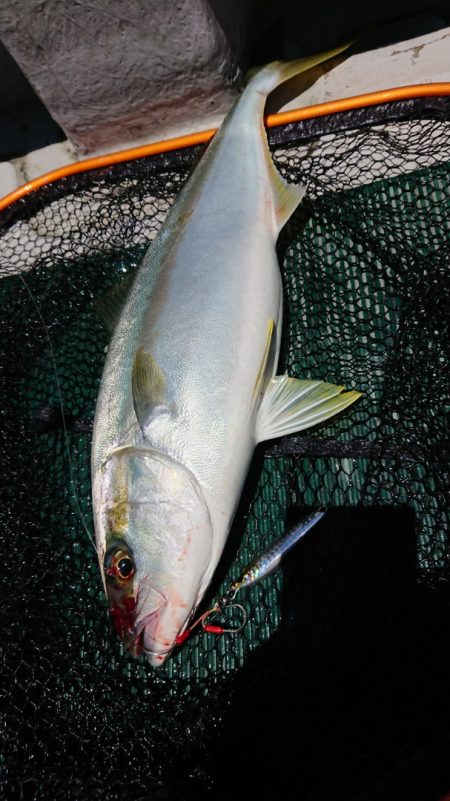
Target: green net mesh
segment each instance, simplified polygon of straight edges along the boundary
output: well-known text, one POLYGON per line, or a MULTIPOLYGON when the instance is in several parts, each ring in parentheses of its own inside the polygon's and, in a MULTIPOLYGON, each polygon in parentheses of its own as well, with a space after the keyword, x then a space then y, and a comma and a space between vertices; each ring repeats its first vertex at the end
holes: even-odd
POLYGON ((437 799, 448 783, 450 669, 448 506, 448 377, 450 105, 446 97, 428 101, 407 101, 280 127, 269 134, 275 163, 288 180, 308 182, 307 197, 282 233, 278 246, 287 303, 280 373, 325 379, 364 391, 364 397, 342 415, 305 434, 258 447, 226 551, 211 589, 211 598, 224 591, 254 556, 309 510, 323 504, 330 509, 322 526, 290 555, 283 568, 241 596, 249 621, 239 636, 197 633, 157 671, 126 653, 112 631, 91 538, 90 459, 91 425, 109 336, 96 313, 96 301, 138 265, 202 149, 196 148, 70 177, 30 195, 4 212, 0 243, 1 463, 3 674, 6 708, 1 790, 5 799, 106 799, 112 801, 244 796, 328 799, 410 798, 437 799))

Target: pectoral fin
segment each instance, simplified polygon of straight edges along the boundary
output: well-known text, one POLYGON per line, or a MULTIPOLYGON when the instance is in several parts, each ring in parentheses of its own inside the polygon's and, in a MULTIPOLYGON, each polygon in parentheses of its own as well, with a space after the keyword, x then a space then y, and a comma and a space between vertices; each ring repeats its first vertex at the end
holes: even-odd
POLYGON ((156 414, 165 413, 171 414, 171 410, 167 404, 165 376, 159 366, 151 354, 141 348, 137 351, 134 361, 132 371, 132 387, 134 407, 137 419, 143 432, 150 421, 156 414))
POLYGON ((344 387, 313 380, 300 380, 286 376, 277 376, 269 382, 259 409, 256 427, 256 433, 258 442, 294 433, 319 423, 340 412, 360 397, 361 393, 354 391, 343 392, 344 387))

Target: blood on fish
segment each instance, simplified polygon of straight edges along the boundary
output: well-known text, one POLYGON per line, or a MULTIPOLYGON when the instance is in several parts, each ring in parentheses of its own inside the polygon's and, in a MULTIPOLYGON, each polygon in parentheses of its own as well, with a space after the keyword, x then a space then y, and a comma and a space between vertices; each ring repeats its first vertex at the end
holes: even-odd
POLYGON ((123 604, 125 607, 127 612, 130 616, 135 614, 136 608, 136 601, 135 597, 132 596, 124 597, 123 604))
POLYGON ((124 598, 120 606, 117 605, 109 608, 110 614, 114 625, 119 635, 123 638, 128 634, 132 633, 134 627, 136 607, 136 599, 131 596, 124 598))

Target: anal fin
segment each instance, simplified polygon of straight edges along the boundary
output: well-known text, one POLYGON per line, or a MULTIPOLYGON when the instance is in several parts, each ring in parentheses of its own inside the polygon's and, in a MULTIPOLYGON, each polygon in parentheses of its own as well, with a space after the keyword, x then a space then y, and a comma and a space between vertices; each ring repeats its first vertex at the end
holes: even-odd
POLYGON ((265 348, 256 380, 253 393, 253 406, 259 402, 266 388, 268 382, 272 376, 275 369, 276 347, 277 336, 276 335, 276 326, 275 321, 271 318, 268 322, 267 326, 265 348))
POLYGON ((355 391, 343 392, 344 387, 319 381, 294 379, 288 376, 277 376, 269 382, 259 409, 256 426, 256 436, 258 442, 294 433, 324 421, 346 408, 359 398, 362 393, 355 391))
POLYGON ((271 160, 269 171, 270 169, 274 201, 274 205, 277 228, 279 232, 292 215, 303 198, 307 187, 301 184, 290 184, 281 176, 271 160))

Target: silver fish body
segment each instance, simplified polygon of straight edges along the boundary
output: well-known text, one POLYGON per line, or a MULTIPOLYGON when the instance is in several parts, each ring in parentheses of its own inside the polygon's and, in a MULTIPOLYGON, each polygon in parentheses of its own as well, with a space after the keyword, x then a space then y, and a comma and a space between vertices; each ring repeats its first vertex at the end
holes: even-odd
POLYGON ((203 597, 222 553, 256 443, 262 439, 298 430, 328 417, 355 400, 359 393, 341 393, 342 387, 275 376, 279 352, 282 317, 282 287, 275 249, 277 234, 302 197, 304 189, 286 185, 274 170, 262 122, 266 93, 299 69, 278 64, 267 67, 253 79, 232 111, 179 196, 140 267, 109 347, 97 402, 92 455, 93 506, 98 553, 106 589, 117 628, 134 654, 144 651, 152 665, 161 665, 203 597))

